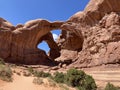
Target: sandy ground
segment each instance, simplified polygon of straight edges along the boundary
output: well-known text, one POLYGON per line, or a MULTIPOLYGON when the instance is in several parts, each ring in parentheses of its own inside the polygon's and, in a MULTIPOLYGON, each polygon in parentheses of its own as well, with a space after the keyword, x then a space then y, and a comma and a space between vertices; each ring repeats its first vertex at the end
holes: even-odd
POLYGON ((120 70, 118 71, 114 70, 116 71, 93 71, 89 72, 91 71, 87 72, 87 73, 92 76, 95 80, 98 87, 105 87, 105 85, 109 82, 115 85, 115 86, 119 86, 120 88, 120 70))
POLYGON ((22 76, 14 75, 14 81, 11 83, 6 83, 5 85, 5 82, 1 88, 0 86, 0 90, 38 90, 39 88, 35 85, 32 83, 33 78, 31 77, 26 77, 22 76))
MULTIPOLYGON (((52 90, 64 90, 66 89, 62 89, 57 87, 52 87, 44 85, 35 85, 33 82, 34 77, 30 76, 31 77, 26 77, 22 75, 18 75, 15 73, 14 72, 13 78, 14 78, 13 82, 7 83, 9 82, 5 82, 1 80, 0 81, 0 90, 49 90, 47 89, 52 90)), ((116 86, 119 86, 120 88, 120 68, 118 67, 113 68, 97 67, 98 68, 84 69, 84 70, 86 73, 91 75, 95 79, 96 83, 98 86, 99 87, 105 87, 105 85, 109 82, 110 82, 116 86)), ((17 72, 20 72, 23 73, 20 71, 24 69, 16 69, 17 72)), ((74 90, 76 89, 72 89, 70 90, 74 90)))
POLYGON ((105 87, 108 82, 109 82, 115 85, 116 86, 120 87, 120 65, 110 65, 106 66, 108 65, 102 65, 104 66, 100 66, 91 68, 85 68, 83 69, 86 73, 90 75, 94 78, 96 83, 98 87, 103 87, 101 88, 105 87))
MULTIPOLYGON (((20 68, 15 68, 17 69, 12 69, 16 71, 16 73, 13 73, 13 82, 7 82, 0 80, 0 90, 67 90, 69 89, 65 89, 64 87, 60 87, 57 83, 55 86, 51 85, 53 86, 49 85, 48 80, 47 78, 43 79, 44 83, 45 84, 37 85, 33 83, 33 79, 36 77, 30 76, 29 77, 23 76, 23 72, 25 72, 25 70, 23 70, 20 68), (17 74, 19 71, 20 75, 17 74)), ((76 90, 75 89, 70 87, 69 90, 76 90)), ((69 87, 65 86, 66 87, 68 88, 69 87)))
POLYGON ((49 90, 60 90, 60 89, 53 87, 49 87, 50 86, 47 87, 43 85, 37 85, 33 84, 33 81, 34 77, 28 77, 22 76, 14 75, 14 81, 12 83, 8 83, 1 81, 0 82, 0 90, 48 90, 48 87, 50 89, 49 90))
POLYGON ((13 75, 13 82, 7 82, 0 80, 0 90, 48 90, 49 87, 49 90, 61 90, 61 89, 57 87, 53 87, 42 85, 37 85, 33 83, 33 79, 36 77, 28 76, 30 77, 23 76, 23 73, 21 73, 25 71, 23 70, 22 72, 22 69, 16 68, 17 69, 13 69, 16 71, 22 74, 20 75, 19 75, 15 73, 13 75))

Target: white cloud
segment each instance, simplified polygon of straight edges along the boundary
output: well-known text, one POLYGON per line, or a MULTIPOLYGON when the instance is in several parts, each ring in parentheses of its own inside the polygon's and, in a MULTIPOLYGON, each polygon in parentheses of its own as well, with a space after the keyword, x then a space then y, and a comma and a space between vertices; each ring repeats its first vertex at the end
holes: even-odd
POLYGON ((55 41, 57 40, 58 36, 58 35, 54 33, 52 34, 55 41))

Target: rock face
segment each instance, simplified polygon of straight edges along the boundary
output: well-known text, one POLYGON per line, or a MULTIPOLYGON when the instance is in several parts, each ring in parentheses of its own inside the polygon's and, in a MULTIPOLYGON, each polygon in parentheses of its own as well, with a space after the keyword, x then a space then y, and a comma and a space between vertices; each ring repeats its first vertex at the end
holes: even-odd
POLYGON ((52 62, 51 60, 56 59, 57 61, 61 61, 65 62, 66 61, 71 63, 73 63, 68 66, 64 66, 67 67, 74 67, 78 68, 85 67, 89 67, 96 66, 104 64, 116 64, 116 63, 120 64, 120 0, 90 0, 90 1, 87 6, 83 12, 79 12, 72 16, 68 21, 64 22, 49 22, 46 20, 33 20, 28 22, 23 25, 20 24, 16 26, 14 26, 5 20, 1 18, 0 19, 0 57, 4 58, 6 61, 22 63, 29 64, 48 64, 52 62), (37 46, 42 40, 45 40, 48 44, 50 48, 49 56, 46 55, 45 51, 38 49, 37 46), (56 29, 62 29, 62 32, 58 39, 57 43, 53 40, 52 33, 51 35, 50 31, 56 29))
MULTIPOLYGON (((74 15, 66 22, 61 26, 62 31, 63 30, 62 34, 59 39, 58 42, 59 47, 61 47, 61 53, 60 59, 62 60, 63 59, 64 61, 67 54, 67 52, 63 54, 63 52, 62 50, 69 50, 76 53, 76 51, 78 52, 77 55, 73 55, 76 57, 71 57, 71 58, 74 62, 68 67, 74 67, 78 68, 85 67, 90 67, 105 64, 113 64, 120 63, 120 1, 118 0, 90 0, 90 1, 87 6, 83 12, 79 12, 74 15)), ((68 52, 69 54, 72 52, 68 52)))
POLYGON ((61 25, 64 22, 52 22, 54 23, 49 22, 46 20, 39 19, 37 20, 33 20, 26 23, 24 24, 26 25, 17 25, 16 27, 11 24, 5 20, 1 18, 0 19, 0 57, 4 59, 5 59, 5 61, 18 63, 31 64, 47 64, 52 63, 51 58, 53 59, 59 56, 59 49, 57 45, 53 39, 52 34, 50 32, 51 30, 58 29, 61 25), (45 51, 38 49, 37 46, 42 40, 46 40, 50 48, 50 58, 46 55, 45 51), (56 55, 53 55, 53 53, 56 53, 56 55), (47 36, 47 40, 46 38, 47 36))

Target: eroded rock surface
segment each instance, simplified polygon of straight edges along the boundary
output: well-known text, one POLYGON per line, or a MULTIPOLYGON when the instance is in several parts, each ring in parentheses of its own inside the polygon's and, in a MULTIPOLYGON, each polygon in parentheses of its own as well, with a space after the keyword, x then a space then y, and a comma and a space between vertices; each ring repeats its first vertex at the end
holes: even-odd
MULTIPOLYGON (((83 12, 79 12, 74 15, 65 23, 61 26, 62 30, 66 30, 61 36, 59 40, 58 39, 58 44, 60 47, 68 50, 68 49, 74 52, 78 51, 78 55, 72 60, 77 59, 77 60, 67 67, 74 67, 78 68, 85 67, 90 67, 105 64, 113 64, 120 63, 120 1, 118 0, 90 0, 90 1, 87 6, 83 12), (72 37, 72 41, 71 39, 70 37, 72 37), (73 45, 73 49, 72 47, 73 45)), ((60 56, 64 61, 64 57, 68 54, 62 54, 62 51, 61 53, 62 56, 60 56)))
POLYGON ((50 32, 51 30, 58 29, 61 25, 64 22, 52 22, 54 23, 49 22, 46 20, 39 19, 37 20, 32 20, 26 23, 24 24, 26 25, 21 25, 21 24, 16 26, 16 27, 11 24, 7 21, 1 18, 0 19, 0 57, 4 59, 5 59, 5 61, 13 62, 17 63, 32 64, 47 64, 52 63, 51 59, 52 58, 53 59, 59 56, 59 49, 57 45, 53 39, 52 34, 50 32), (50 50, 50 56, 51 58, 49 58, 45 52, 45 51, 38 49, 37 46, 42 40, 46 40, 51 49, 50 50), (53 53, 56 53, 56 55, 53 55, 53 53), (47 36, 47 40, 46 38, 47 36))

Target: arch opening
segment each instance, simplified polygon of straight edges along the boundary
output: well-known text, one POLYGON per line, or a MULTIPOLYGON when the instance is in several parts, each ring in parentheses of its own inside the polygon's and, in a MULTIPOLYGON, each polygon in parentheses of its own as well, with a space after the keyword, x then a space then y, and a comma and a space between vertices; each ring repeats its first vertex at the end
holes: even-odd
POLYGON ((59 29, 57 30, 53 30, 51 31, 54 41, 57 41, 58 38, 61 33, 61 30, 59 29))
POLYGON ((50 50, 49 46, 48 45, 45 41, 43 41, 41 42, 37 45, 38 50, 39 49, 41 49, 45 51, 47 55, 50 50))
MULTIPOLYGON (((43 41, 37 44, 37 48, 40 49, 44 50, 46 53, 47 55, 50 50, 50 47, 48 43, 47 42, 48 39, 49 41, 49 37, 44 38, 43 36, 44 39, 42 40, 43 41)), ((51 31, 53 39, 52 37, 51 40, 52 38, 54 42, 56 42, 58 38, 61 33, 61 30, 53 30, 51 31)), ((46 34, 45 36, 47 36, 46 34)))
POLYGON ((60 56, 60 50, 56 42, 59 36, 60 33, 61 35, 61 30, 54 30, 50 32, 45 35, 41 38, 40 39, 37 44, 38 45, 36 45, 38 49, 43 50, 45 51, 47 56, 52 59, 54 60, 56 58, 60 56))

